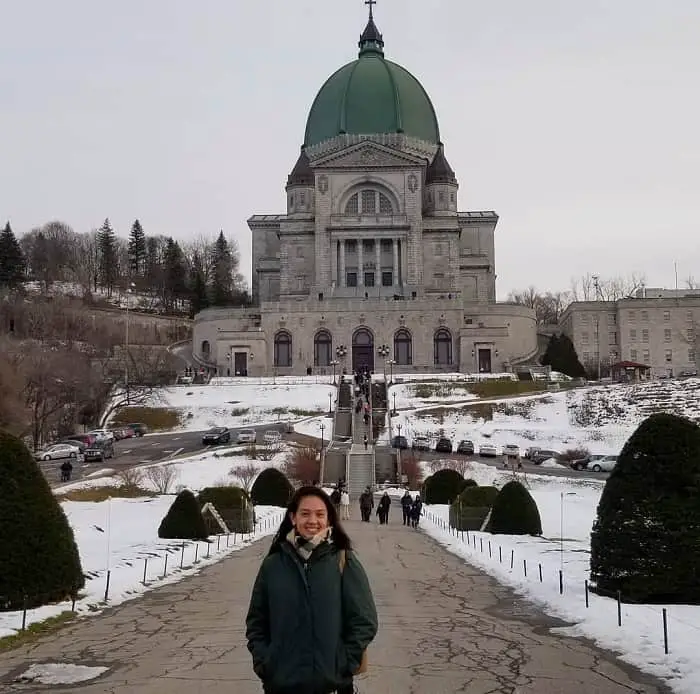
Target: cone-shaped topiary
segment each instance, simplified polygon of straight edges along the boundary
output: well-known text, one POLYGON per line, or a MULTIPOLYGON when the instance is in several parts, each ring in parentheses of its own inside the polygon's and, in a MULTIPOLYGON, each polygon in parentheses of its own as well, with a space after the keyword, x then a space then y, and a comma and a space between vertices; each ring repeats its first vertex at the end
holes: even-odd
POLYGON ((249 496, 245 490, 236 486, 219 486, 202 489, 199 493, 198 498, 200 507, 208 503, 212 503, 232 532, 249 533, 253 531, 255 521, 253 507, 249 496))
POLYGON ((77 593, 85 584, 79 553, 72 530, 61 507, 31 454, 21 440, 5 432, 0 432, 0 611, 21 609, 26 595, 27 607, 32 608, 65 599, 77 593))
POLYGON ((450 505, 450 525, 459 531, 472 530, 480 530, 499 492, 496 487, 467 485, 457 499, 450 505))
POLYGON ((651 602, 700 604, 700 581, 697 576, 700 563, 700 428, 689 420, 675 415, 653 414, 643 422, 627 441, 601 495, 591 537, 591 579, 597 591, 606 594, 616 594, 619 590, 623 600, 651 602))
POLYGON ((537 536, 542 534, 541 520, 537 504, 526 488, 518 480, 511 480, 501 489, 492 505, 490 521, 487 530, 492 533, 497 534, 530 535, 537 536))
POLYGON ((260 473, 253 484, 251 491, 251 499, 255 505, 279 506, 286 508, 294 492, 294 488, 288 479, 280 470, 271 467, 264 470, 260 473))
POLYGON ((473 479, 471 478, 467 478, 466 480, 465 478, 463 485, 465 489, 468 487, 478 487, 478 483, 473 479))
POLYGON ((428 504, 446 504, 457 498, 464 488, 465 480, 459 472, 451 469, 443 469, 436 472, 426 480, 423 492, 423 501, 428 504))
POLYGON ((198 500, 190 490, 185 489, 178 494, 163 519, 158 530, 158 537, 165 539, 180 539, 203 540, 209 536, 198 500))

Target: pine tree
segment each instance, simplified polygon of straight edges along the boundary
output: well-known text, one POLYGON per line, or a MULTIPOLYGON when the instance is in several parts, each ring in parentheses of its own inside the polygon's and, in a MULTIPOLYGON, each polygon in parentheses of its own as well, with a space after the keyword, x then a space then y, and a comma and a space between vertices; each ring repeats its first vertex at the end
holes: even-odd
POLYGON ((172 309, 177 305, 179 301, 183 300, 188 294, 186 282, 186 269, 184 255, 178 243, 171 238, 167 238, 166 243, 163 260, 164 284, 163 299, 165 305, 168 309, 172 309))
POLYGON ((222 230, 215 243, 213 254, 213 275, 210 294, 210 303, 214 306, 220 306, 230 304, 233 296, 233 272, 234 268, 233 257, 227 241, 222 230))
POLYGON ((193 254, 189 274, 190 317, 192 317, 209 305, 206 279, 202 259, 197 251, 193 254))
POLYGON ((39 280, 42 284, 42 291, 46 293, 52 280, 51 271, 51 264, 48 240, 43 232, 39 231, 36 235, 34 242, 31 248, 30 259, 30 266, 33 278, 39 280))
POLYGON ((9 221, 0 233, 0 287, 14 289, 20 286, 25 276, 26 266, 26 262, 18 241, 12 230, 9 221))
POLYGON ((132 226, 128 243, 128 252, 130 273, 132 278, 144 278, 146 261, 146 237, 140 222, 137 218, 132 226))
POLYGON ((99 268, 100 282, 107 290, 110 296, 117 279, 117 240, 108 218, 107 218, 99 230, 97 239, 99 252, 99 268))
POLYGON ((146 249, 144 278, 146 286, 152 291, 157 293, 163 285, 163 262, 161 250, 161 237, 152 237, 146 237, 146 249))
POLYGON ((586 375, 585 368, 580 362, 574 346, 570 338, 564 334, 559 335, 553 334, 550 339, 545 352, 540 361, 541 364, 545 366, 549 365, 553 370, 564 374, 572 378, 583 377, 586 375))

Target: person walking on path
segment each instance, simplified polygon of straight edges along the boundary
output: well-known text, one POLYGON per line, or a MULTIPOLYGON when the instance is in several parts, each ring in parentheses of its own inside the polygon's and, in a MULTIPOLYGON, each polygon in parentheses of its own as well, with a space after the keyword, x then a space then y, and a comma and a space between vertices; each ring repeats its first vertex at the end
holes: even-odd
POLYGON ((350 520, 350 497, 348 491, 344 488, 341 493, 341 506, 342 520, 350 520))
POLYGON ((338 516, 340 515, 340 508, 342 496, 339 486, 336 486, 332 492, 330 496, 331 503, 332 503, 338 516))
POLYGON ((374 506, 373 496, 370 488, 368 486, 360 496, 359 500, 361 515, 362 522, 369 522, 371 513, 374 506))
POLYGON ((302 487, 295 493, 254 583, 246 620, 247 645, 252 657, 254 671, 262 681, 265 694, 351 694, 353 690, 353 675, 366 666, 365 652, 378 630, 377 611, 366 573, 326 494, 315 487, 302 487))
POLYGON ((377 515, 379 516, 380 524, 388 524, 388 519, 389 511, 391 503, 391 500, 387 492, 385 492, 379 501, 377 515))
POLYGON ((401 499, 402 512, 403 516, 403 525, 406 526, 410 525, 411 521, 411 509, 413 502, 413 500, 407 488, 404 495, 401 499))
POLYGON ((417 529, 419 524, 420 518, 422 511, 422 502, 420 498, 420 495, 416 495, 411 507, 411 526, 415 529, 417 529))
POLYGON ((73 466, 70 460, 66 460, 60 467, 61 473, 61 481, 66 482, 70 481, 73 469, 73 466))

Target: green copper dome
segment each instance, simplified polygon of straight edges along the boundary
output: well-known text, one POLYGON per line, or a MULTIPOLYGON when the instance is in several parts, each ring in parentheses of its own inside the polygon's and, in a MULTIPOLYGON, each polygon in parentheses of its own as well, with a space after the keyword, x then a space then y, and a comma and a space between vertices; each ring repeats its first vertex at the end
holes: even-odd
POLYGON ((304 145, 311 146, 342 134, 374 134, 401 133, 436 144, 440 141, 437 117, 429 97, 418 80, 404 68, 384 58, 382 37, 379 33, 370 14, 369 22, 361 37, 359 58, 336 71, 322 86, 313 103, 307 121, 304 145))

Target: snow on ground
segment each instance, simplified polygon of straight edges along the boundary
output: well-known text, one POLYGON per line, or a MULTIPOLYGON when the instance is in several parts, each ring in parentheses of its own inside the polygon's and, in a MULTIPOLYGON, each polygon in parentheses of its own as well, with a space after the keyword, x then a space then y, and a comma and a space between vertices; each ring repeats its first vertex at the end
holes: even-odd
POLYGON ((295 432, 316 438, 320 440, 323 436, 324 440, 327 441, 332 438, 334 421, 333 417, 323 416, 303 420, 294 425, 295 432))
MULTIPOLYGON (((621 605, 622 626, 618 626, 617 601, 589 593, 589 607, 586 607, 585 582, 588 578, 590 553, 590 533, 603 485, 600 481, 528 475, 527 482, 540 510, 543 528, 543 537, 493 535, 477 532, 453 534, 448 528, 449 508, 442 505, 427 506, 421 528, 452 552, 497 578, 501 582, 514 588, 517 593, 541 605, 547 613, 565 620, 570 626, 555 628, 553 632, 590 638, 600 646, 620 654, 622 659, 648 672, 664 678, 677 694, 696 694, 700 689, 700 606, 621 605), (669 654, 664 653, 662 607, 667 607, 669 654), (559 570, 563 575, 564 593, 560 595, 559 570)), ((467 474, 482 484, 503 485, 513 474, 473 462, 473 469, 467 474)))
POLYGON ((213 426, 241 427, 248 425, 259 425, 290 420, 297 420, 327 411, 336 399, 336 389, 328 379, 322 380, 288 379, 254 379, 214 378, 206 385, 187 385, 158 389, 144 406, 177 410, 183 415, 180 430, 193 431, 205 430, 213 426))
POLYGON ((83 683, 96 678, 105 673, 110 668, 101 666, 93 667, 68 663, 34 663, 12 681, 23 684, 34 683, 48 685, 59 685, 83 683))

